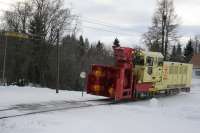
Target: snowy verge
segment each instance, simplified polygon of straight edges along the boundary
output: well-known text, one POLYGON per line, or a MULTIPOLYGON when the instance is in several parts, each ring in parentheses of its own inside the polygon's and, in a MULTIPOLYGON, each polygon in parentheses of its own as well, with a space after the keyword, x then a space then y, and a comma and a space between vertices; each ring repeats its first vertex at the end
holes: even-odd
MULTIPOLYGON (((14 118, 10 119, 0 120, 0 133, 62 133, 114 133, 171 133, 199 133, 200 131, 200 80, 196 79, 193 79, 191 93, 181 93, 175 96, 166 97, 162 98, 155 98, 148 100, 128 103, 126 104, 119 104, 106 106, 92 107, 81 109, 77 109, 60 111, 48 113, 27 116, 14 118)), ((0 87, 0 103, 1 107, 9 105, 27 103, 36 103, 48 101, 65 100, 75 100, 98 99, 99 97, 89 95, 85 95, 82 99, 81 92, 63 91, 57 95, 55 91, 47 88, 20 87, 12 86, 9 87, 0 87)))
POLYGON ((70 101, 73 100, 77 101, 84 100, 93 99, 104 98, 90 95, 84 93, 84 95, 82 98, 82 92, 80 92, 61 90, 60 89, 59 94, 56 94, 56 91, 48 88, 44 88, 26 87, 9 86, 3 87, 5 86, 0 86, 0 108, 4 106, 9 106, 19 104, 27 104, 44 102, 57 101, 66 100, 70 101))

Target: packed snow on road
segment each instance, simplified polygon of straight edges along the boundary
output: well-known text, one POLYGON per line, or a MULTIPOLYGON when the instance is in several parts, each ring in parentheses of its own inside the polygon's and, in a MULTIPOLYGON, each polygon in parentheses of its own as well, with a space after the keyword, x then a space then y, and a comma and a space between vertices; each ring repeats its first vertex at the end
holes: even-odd
MULTIPOLYGON (((116 133, 155 133, 200 133, 200 79, 193 79, 193 85, 192 83, 191 93, 181 93, 175 96, 171 96, 162 98, 154 98, 149 100, 127 103, 110 105, 90 107, 77 109, 63 110, 30 115, 4 119, 0 119, 0 133, 67 133, 116 133)), ((46 88, 22 87, 11 86, 7 87, 0 86, 0 115, 7 115, 1 113, 1 111, 13 106, 21 104, 34 104, 47 103, 63 101, 76 101, 96 99, 103 98, 84 94, 84 97, 81 96, 81 92, 61 91, 57 95, 54 90, 46 88)))

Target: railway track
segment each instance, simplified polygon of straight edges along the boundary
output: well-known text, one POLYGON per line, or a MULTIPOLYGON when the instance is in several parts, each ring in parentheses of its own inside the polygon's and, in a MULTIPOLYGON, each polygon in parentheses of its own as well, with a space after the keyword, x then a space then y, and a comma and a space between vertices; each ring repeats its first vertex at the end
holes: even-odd
MULTIPOLYGON (((97 100, 93 100, 75 101, 55 101, 45 102, 37 104, 38 103, 32 104, 20 104, 6 108, 0 109, 0 120, 5 119, 31 115, 45 113, 59 111, 65 110, 78 109, 82 108, 99 106, 106 105, 116 104, 116 103, 116 102, 111 99, 95 99, 97 100)), ((130 100, 127 101, 117 102, 118 103, 122 103, 133 102, 130 100)), ((198 94, 198 92, 190 92, 190 94, 195 95, 193 94, 198 94)), ((147 99, 142 99, 145 100, 149 100, 147 99)), ((136 102, 137 102, 137 100, 133 101, 136 102)))
POLYGON ((8 108, 2 109, 0 111, 0 120, 5 119, 18 117, 31 115, 45 113, 58 111, 67 110, 84 108, 91 107, 106 105, 110 105, 115 103, 115 102, 109 99, 97 99, 99 100, 94 100, 76 101, 56 101, 48 102, 37 104, 22 104, 13 106, 8 108))

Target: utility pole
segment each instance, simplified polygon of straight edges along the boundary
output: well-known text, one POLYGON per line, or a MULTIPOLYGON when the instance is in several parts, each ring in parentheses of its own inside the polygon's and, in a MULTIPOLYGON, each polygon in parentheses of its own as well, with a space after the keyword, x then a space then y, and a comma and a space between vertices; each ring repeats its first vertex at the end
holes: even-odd
POLYGON ((59 44, 60 32, 58 28, 57 33, 57 84, 56 93, 59 93, 60 83, 60 55, 59 44))
POLYGON ((5 35, 5 41, 4 54, 3 68, 2 78, 4 86, 6 86, 5 73, 6 75, 6 65, 7 51, 7 35, 5 35))

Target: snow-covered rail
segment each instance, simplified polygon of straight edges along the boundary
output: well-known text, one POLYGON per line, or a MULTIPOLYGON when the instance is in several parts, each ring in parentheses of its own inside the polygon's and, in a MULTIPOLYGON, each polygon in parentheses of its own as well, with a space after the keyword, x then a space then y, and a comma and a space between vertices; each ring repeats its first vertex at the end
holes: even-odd
POLYGON ((0 112, 0 119, 4 119, 17 117, 30 115, 44 113, 57 111, 66 110, 82 108, 98 106, 114 104, 114 103, 116 103, 109 99, 100 99, 98 100, 77 101, 55 101, 43 103, 35 104, 22 104, 13 106, 9 108, 1 109, 0 112))

